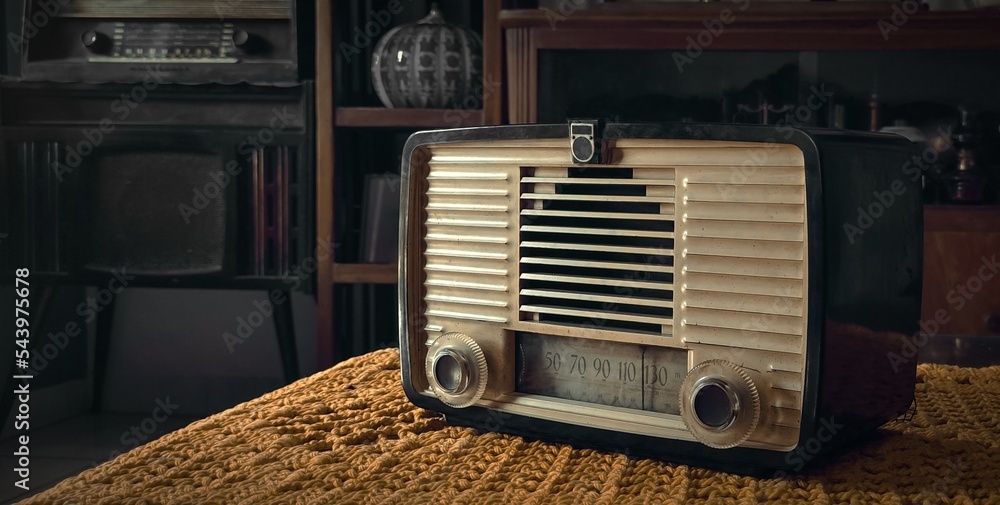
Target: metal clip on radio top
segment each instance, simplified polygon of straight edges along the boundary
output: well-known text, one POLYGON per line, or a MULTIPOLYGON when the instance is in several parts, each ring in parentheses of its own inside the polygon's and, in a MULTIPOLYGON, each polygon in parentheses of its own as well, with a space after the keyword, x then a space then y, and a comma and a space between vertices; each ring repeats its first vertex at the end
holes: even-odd
POLYGON ((577 164, 597 164, 601 163, 602 154, 601 151, 601 135, 603 128, 603 121, 594 119, 592 120, 578 119, 580 120, 569 120, 569 134, 571 158, 572 163, 577 164))

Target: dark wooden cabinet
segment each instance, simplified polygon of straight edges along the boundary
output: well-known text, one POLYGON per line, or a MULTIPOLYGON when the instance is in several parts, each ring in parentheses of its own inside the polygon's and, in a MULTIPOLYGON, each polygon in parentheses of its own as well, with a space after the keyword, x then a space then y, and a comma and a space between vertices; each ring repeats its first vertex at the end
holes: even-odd
POLYGON ((1000 335, 1000 206, 954 206, 930 205, 925 207, 925 228, 924 273, 922 319, 925 332, 941 335, 1000 335))

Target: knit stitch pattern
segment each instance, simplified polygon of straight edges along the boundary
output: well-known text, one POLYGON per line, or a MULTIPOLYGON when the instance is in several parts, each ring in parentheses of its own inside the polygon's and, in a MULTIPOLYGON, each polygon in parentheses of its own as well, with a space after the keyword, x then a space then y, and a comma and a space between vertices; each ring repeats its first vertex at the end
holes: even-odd
POLYGON ((919 408, 912 421, 889 423, 876 436, 806 473, 782 478, 760 479, 551 443, 448 425, 443 417, 410 404, 401 389, 399 350, 389 349, 354 358, 273 392, 197 422, 65 481, 21 503, 175 504, 252 503, 271 504, 344 503, 523 504, 540 503, 569 504, 769 502, 852 503, 1000 503, 1000 367, 973 369, 934 365, 919 366, 916 390, 919 408))

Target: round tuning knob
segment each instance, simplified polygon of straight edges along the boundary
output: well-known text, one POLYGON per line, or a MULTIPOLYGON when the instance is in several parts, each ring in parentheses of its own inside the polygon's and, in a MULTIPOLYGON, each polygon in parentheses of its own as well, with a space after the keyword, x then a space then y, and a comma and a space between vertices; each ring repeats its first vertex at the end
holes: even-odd
POLYGON ((464 408, 472 405, 481 398, 485 390, 488 378, 488 371, 485 355, 479 345, 468 335, 453 332, 439 336, 430 345, 425 362, 426 375, 432 391, 444 404, 457 408, 464 408))
POLYGON ((727 361, 714 360, 701 363, 690 371, 681 386, 679 403, 681 416, 688 429, 697 440, 710 447, 721 449, 731 448, 746 441, 761 422, 761 401, 756 382, 753 377, 754 373, 727 361))
POLYGON ((234 30, 232 37, 232 42, 234 47, 245 50, 251 46, 252 35, 244 30, 234 30))
POLYGON ((87 50, 93 53, 101 53, 106 51, 110 46, 110 38, 106 35, 100 32, 90 30, 85 32, 81 36, 81 42, 87 50))

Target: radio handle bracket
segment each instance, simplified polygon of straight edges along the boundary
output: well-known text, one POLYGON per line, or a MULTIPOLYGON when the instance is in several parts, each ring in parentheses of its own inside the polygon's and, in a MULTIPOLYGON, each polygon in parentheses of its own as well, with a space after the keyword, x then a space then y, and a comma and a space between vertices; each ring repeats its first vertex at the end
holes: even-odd
POLYGON ((572 164, 600 164, 602 159, 602 143, 603 121, 598 119, 571 119, 568 121, 569 143, 572 164))

